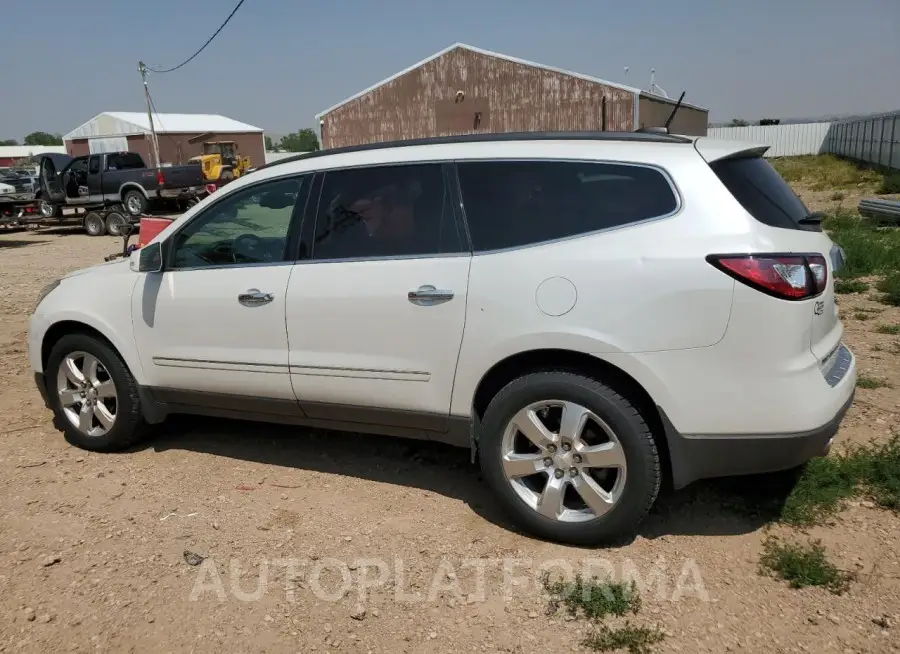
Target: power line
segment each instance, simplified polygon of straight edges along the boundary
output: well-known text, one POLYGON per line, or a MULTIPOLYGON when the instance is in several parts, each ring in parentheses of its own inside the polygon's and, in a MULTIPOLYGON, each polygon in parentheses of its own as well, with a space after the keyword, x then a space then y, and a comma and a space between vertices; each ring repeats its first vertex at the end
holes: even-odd
POLYGON ((195 58, 206 48, 228 23, 245 1, 246 0, 240 0, 235 7, 222 24, 204 44, 189 58, 180 64, 174 67, 166 69, 157 69, 149 68, 149 70, 155 73, 168 73, 179 69, 184 66, 195 58))

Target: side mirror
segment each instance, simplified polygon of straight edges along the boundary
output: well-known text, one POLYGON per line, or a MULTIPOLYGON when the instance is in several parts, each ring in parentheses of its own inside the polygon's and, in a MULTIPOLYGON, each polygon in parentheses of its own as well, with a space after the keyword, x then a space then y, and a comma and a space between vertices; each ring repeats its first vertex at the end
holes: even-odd
POLYGON ((162 248, 160 242, 156 242, 147 245, 134 251, 130 256, 129 265, 131 269, 136 272, 151 273, 162 271, 162 248))

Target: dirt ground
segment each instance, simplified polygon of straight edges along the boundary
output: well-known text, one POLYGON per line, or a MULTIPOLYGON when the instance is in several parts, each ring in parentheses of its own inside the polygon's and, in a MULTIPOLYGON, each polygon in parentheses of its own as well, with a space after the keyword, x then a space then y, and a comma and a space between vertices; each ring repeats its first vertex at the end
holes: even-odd
MULTIPOLYGON (((26 358, 27 318, 39 288, 62 273, 99 262, 119 247, 119 240, 60 231, 0 235, 0 491, 0 652, 467 652, 581 651, 588 623, 548 612, 538 581, 541 571, 611 573, 643 584, 643 607, 632 623, 659 627, 668 635, 654 652, 900 652, 900 518, 856 501, 826 526, 810 530, 809 536, 821 539, 834 563, 858 574, 848 594, 839 597, 819 588, 796 590, 757 571, 765 532, 788 533, 783 527, 766 527, 767 516, 738 508, 749 493, 779 493, 776 475, 729 484, 702 483, 678 493, 666 493, 635 540, 618 548, 591 550, 554 545, 518 534, 500 515, 466 452, 432 444, 378 437, 196 419, 173 419, 137 451, 115 455, 94 455, 69 446, 54 428, 35 388, 26 358)), ((839 434, 837 444, 886 438, 900 426, 900 337, 874 333, 876 324, 900 324, 900 311, 863 296, 840 296, 839 305, 861 374, 886 379, 894 388, 862 389, 839 434), (858 308, 871 309, 866 320, 856 319, 858 308)))

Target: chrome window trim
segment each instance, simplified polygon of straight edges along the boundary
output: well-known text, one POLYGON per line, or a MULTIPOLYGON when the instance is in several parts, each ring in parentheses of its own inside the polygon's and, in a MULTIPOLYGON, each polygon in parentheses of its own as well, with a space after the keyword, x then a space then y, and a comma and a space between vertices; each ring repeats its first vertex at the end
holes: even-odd
MULTIPOLYGON (((417 165, 451 165, 455 168, 458 163, 569 163, 598 164, 647 168, 660 173, 671 189, 676 202, 675 209, 669 213, 619 225, 537 242, 489 250, 474 250, 451 253, 433 253, 427 254, 316 259, 301 259, 273 262, 234 264, 167 269, 167 272, 225 269, 239 267, 254 267, 278 265, 302 265, 336 263, 451 258, 489 255, 524 249, 528 249, 640 226, 672 218, 681 213, 684 207, 683 197, 667 169, 655 164, 605 159, 591 159, 563 157, 513 158, 500 157, 476 158, 435 159, 383 162, 337 166, 333 168, 323 166, 317 169, 272 176, 241 188, 250 188, 273 181, 346 170, 417 165)), ((189 224, 232 194, 229 193, 194 216, 168 238, 173 238, 189 224)), ((460 217, 463 228, 468 232, 469 228, 462 191, 460 186, 460 217)), ((315 199, 317 205, 314 220, 318 218, 318 205, 321 200, 321 196, 315 199)), ((456 176, 458 182, 458 170, 456 176)))

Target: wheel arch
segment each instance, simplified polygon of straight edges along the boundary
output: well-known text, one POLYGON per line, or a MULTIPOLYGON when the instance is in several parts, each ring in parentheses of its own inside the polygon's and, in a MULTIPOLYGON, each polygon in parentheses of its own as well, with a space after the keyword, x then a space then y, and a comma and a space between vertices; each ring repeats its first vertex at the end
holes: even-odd
POLYGON ((55 345, 65 336, 72 334, 81 334, 93 337, 103 342, 113 349, 122 359, 128 367, 132 375, 139 384, 143 382, 143 372, 138 359, 115 338, 108 337, 109 330, 105 330, 100 326, 92 324, 85 320, 67 318, 54 323, 45 331, 41 341, 41 361, 42 369, 47 375, 47 364, 50 353, 55 345))
POLYGON ((149 196, 147 190, 143 186, 136 182, 125 182, 120 186, 119 193, 120 200, 124 200, 124 195, 130 191, 135 190, 141 193, 145 199, 149 200, 149 196))
POLYGON ((529 350, 517 353, 500 360, 484 373, 475 389, 472 402, 473 421, 479 425, 490 401, 505 385, 524 374, 541 370, 560 370, 585 375, 609 385, 631 402, 644 418, 650 430, 662 459, 664 473, 667 479, 672 479, 671 461, 665 426, 657 403, 641 383, 620 367, 594 355, 572 350, 551 348, 529 350))

